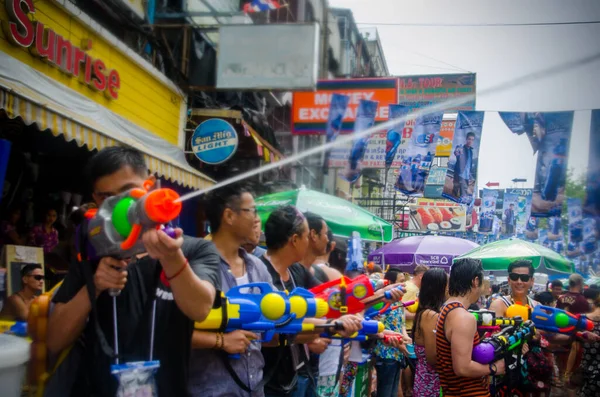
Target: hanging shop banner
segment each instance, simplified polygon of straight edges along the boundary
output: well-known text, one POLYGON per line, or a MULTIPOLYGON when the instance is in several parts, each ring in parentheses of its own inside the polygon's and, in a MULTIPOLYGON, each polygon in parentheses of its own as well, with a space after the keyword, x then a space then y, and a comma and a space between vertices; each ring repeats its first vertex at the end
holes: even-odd
POLYGON ((597 218, 597 227, 600 227, 600 109, 592 110, 589 151, 589 160, 587 172, 587 178, 586 197, 583 210, 586 216, 597 218))
POLYGON ((435 152, 443 117, 443 112, 437 112, 420 116, 416 119, 415 126, 409 146, 402 158, 402 162, 397 180, 394 187, 404 194, 418 196, 423 195, 426 180, 429 173, 435 152))
POLYGON ((539 217, 546 217, 559 216, 565 196, 565 189, 567 164, 574 112, 563 112, 541 113, 539 118, 536 122, 536 127, 540 126, 538 132, 542 138, 538 155, 532 205, 532 215, 539 217))
POLYGON ((507 237, 512 237, 516 235, 517 209, 518 194, 510 193, 507 191, 504 195, 503 209, 502 220, 502 234, 507 237))
POLYGON ((526 134, 532 146, 534 153, 536 153, 539 147, 540 141, 534 132, 539 131, 535 127, 535 123, 536 113, 512 112, 498 112, 501 118, 512 133, 519 135, 526 134))
POLYGON ((538 235, 539 233, 538 244, 548 248, 550 247, 550 243, 548 239, 548 230, 544 228, 545 229, 540 229, 538 235))
POLYGON ((409 226, 409 230, 413 230, 437 232, 464 232, 466 229, 466 206, 458 205, 456 203, 444 200, 435 200, 419 199, 416 205, 409 206, 410 217, 409 226))
MULTIPOLYGON (((360 164, 364 156, 365 152, 370 136, 365 136, 354 139, 352 149, 348 161, 348 166, 340 173, 340 177, 350 183, 356 182, 360 176, 362 171, 362 168, 360 164)), ((358 110, 354 126, 355 128, 354 133, 356 134, 373 126, 377 112, 379 102, 367 100, 361 100, 358 110)))
POLYGON ((558 253, 562 254, 564 250, 564 236, 562 228, 562 222, 560 216, 548 218, 547 237, 549 243, 549 247, 558 253))
MULTIPOLYGON (((332 96, 326 129, 326 141, 329 142, 335 141, 341 130, 343 120, 348 104, 350 97, 346 95, 342 95, 335 93, 332 96)), ((330 151, 326 151, 324 158, 323 169, 324 174, 328 173, 330 151)))
POLYGON ((441 126, 439 136, 438 144, 436 147, 436 151, 435 153, 436 157, 450 157, 452 147, 452 143, 456 122, 456 120, 444 119, 441 126))
POLYGON ((448 162, 448 166, 443 193, 444 197, 459 203, 467 204, 473 201, 475 186, 477 179, 477 171, 478 157, 483 123, 485 113, 473 111, 462 111, 458 113, 453 140, 453 149, 448 162))
MULTIPOLYGON (((449 100, 475 94, 476 90, 476 74, 441 74, 439 75, 424 75, 404 76, 399 78, 399 99, 397 103, 402 105, 421 108, 449 100)), ((451 113, 466 110, 475 110, 475 100, 473 99, 461 105, 446 110, 447 113, 451 113)))
POLYGON ((326 133, 327 122, 329 118, 329 110, 334 94, 345 95, 350 97, 340 130, 341 133, 349 133, 353 131, 360 103, 362 100, 377 101, 380 105, 375 116, 375 123, 380 123, 388 120, 389 105, 398 103, 398 78, 378 78, 376 79, 356 79, 322 80, 318 82, 316 91, 293 91, 292 106, 292 133, 301 135, 310 134, 322 135, 326 133))
POLYGON ((583 222, 582 203, 580 198, 567 198, 568 226, 569 235, 568 242, 568 248, 567 253, 573 255, 579 245, 583 240, 583 222))
POLYGON ((539 221, 538 218, 530 216, 525 229, 525 239, 531 242, 535 242, 539 238, 539 234, 538 225, 539 221))
POLYGON ((491 233, 493 230, 493 224, 495 216, 496 206, 496 200, 498 196, 498 190, 492 189, 483 189, 481 208, 480 206, 480 210, 479 233, 491 233))
POLYGON ((400 119, 398 123, 390 128, 387 132, 386 140, 385 159, 385 166, 386 172, 390 169, 396 157, 399 147, 402 143, 402 139, 405 122, 403 119, 410 112, 410 107, 399 105, 389 105, 389 120, 400 119))
POLYGON ((583 240, 581 244, 581 253, 586 255, 590 254, 594 252, 598 249, 598 235, 597 231, 598 227, 597 223, 598 219, 589 217, 583 219, 583 240))
POLYGON ((531 210, 532 196, 533 192, 532 189, 507 189, 506 192, 508 193, 515 194, 517 197, 515 205, 516 215, 516 233, 519 238, 524 235, 527 226, 527 222, 531 215, 531 210))

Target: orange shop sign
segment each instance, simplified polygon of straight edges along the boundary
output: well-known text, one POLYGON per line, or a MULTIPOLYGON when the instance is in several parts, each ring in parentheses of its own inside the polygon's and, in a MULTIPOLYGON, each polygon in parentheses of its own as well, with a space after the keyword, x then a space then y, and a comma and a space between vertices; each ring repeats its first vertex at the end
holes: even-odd
POLYGON ((31 21, 28 15, 35 14, 36 10, 32 0, 6 0, 5 5, 10 21, 3 24, 6 36, 12 44, 29 49, 31 53, 52 65, 58 67, 63 73, 77 77, 80 81, 96 91, 104 92, 108 99, 118 99, 120 84, 120 77, 118 71, 114 69, 109 69, 101 59, 95 59, 85 51, 92 49, 92 40, 83 40, 81 48, 38 21, 31 21))
POLYGON ((380 123, 388 120, 389 104, 396 104, 398 100, 398 92, 399 80, 395 78, 384 78, 380 79, 361 79, 323 80, 318 82, 316 91, 310 92, 294 92, 292 103, 292 133, 297 134, 325 134, 331 98, 334 93, 350 96, 341 131, 347 133, 353 131, 357 110, 360 100, 371 100, 379 102, 375 123, 380 123))

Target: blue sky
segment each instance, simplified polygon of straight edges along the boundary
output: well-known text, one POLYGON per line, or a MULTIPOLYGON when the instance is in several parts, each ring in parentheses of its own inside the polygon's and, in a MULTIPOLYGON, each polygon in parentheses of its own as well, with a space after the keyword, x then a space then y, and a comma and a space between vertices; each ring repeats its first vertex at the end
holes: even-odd
MULTIPOLYGON (((531 0, 526 2, 511 0, 496 2, 473 0, 433 0, 416 2, 403 0, 330 0, 330 6, 352 9, 359 27, 377 26, 390 73, 396 75, 450 73, 468 71, 477 73, 478 92, 565 62, 600 53, 600 24, 535 26, 482 26, 472 27, 424 26, 395 26, 383 24, 466 24, 563 22, 600 20, 600 0, 531 0)), ((585 173, 588 161, 590 109, 600 109, 600 60, 570 70, 489 95, 477 97, 477 110, 486 110, 479 166, 479 187, 489 181, 500 182, 502 188, 514 186, 511 181, 515 177, 528 179, 527 187, 532 187, 535 170, 535 158, 526 137, 511 134, 498 116, 497 111, 549 111, 576 110, 568 165, 579 174, 585 173)))

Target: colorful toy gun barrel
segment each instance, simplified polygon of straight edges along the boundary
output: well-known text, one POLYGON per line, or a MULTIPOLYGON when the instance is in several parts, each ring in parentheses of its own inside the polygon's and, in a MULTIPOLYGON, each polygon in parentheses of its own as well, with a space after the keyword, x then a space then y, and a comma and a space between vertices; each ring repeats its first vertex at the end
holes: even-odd
POLYGON ((499 317, 497 318, 494 311, 485 310, 473 311, 468 311, 473 314, 477 321, 478 328, 494 328, 499 327, 504 328, 504 327, 517 325, 518 320, 516 320, 513 318, 503 318, 499 317))
MULTIPOLYGON (((87 228, 89 241, 94 249, 96 257, 128 258, 146 251, 140 238, 145 231, 152 228, 159 228, 178 217, 182 207, 181 203, 176 201, 180 197, 174 190, 164 188, 149 190, 154 184, 150 181, 146 181, 143 188, 133 188, 119 195, 107 198, 99 208, 88 210, 85 215, 88 222, 87 228)), ((174 237, 171 231, 167 233, 174 237)))
MULTIPOLYGON (((532 338, 535 332, 535 328, 532 321, 529 320, 519 325, 508 327, 503 330, 499 333, 491 337, 485 339, 473 348, 472 359, 481 364, 488 364, 501 359, 508 353, 520 348, 526 341, 532 338)), ((521 321, 516 318, 515 321, 521 321)))
POLYGON ((580 331, 592 331, 595 325, 584 315, 573 314, 563 310, 552 307, 537 305, 532 312, 532 319, 536 327, 537 328, 544 331, 555 333, 571 334, 580 331))
POLYGON ((325 328, 329 330, 328 332, 322 334, 321 336, 334 339, 338 339, 360 341, 364 341, 368 340, 370 336, 378 334, 385 330, 383 323, 377 321, 369 320, 363 320, 361 324, 362 328, 354 334, 347 337, 342 336, 334 331, 343 329, 342 322, 336 322, 331 324, 319 325, 315 326, 315 328, 325 328))
POLYGON ((405 307, 409 307, 415 304, 417 302, 414 300, 404 302, 399 302, 395 304, 381 302, 369 308, 365 312, 365 318, 371 318, 389 313, 390 311, 405 307))
POLYGON ((288 295, 284 292, 276 291, 267 283, 253 283, 235 287, 222 296, 220 307, 213 308, 204 321, 195 323, 195 329, 204 331, 221 332, 231 332, 235 330, 245 330, 263 333, 263 341, 270 341, 275 333, 290 333, 294 334, 305 331, 314 331, 314 325, 302 323, 304 318, 323 317, 328 310, 326 302, 314 297, 313 293, 301 288, 296 288, 288 295), (247 288, 257 289, 260 293, 247 293, 240 291, 247 288))
POLYGON ((374 291, 370 280, 365 274, 352 279, 344 276, 340 279, 331 281, 320 285, 310 290, 316 298, 320 298, 328 304, 328 310, 324 317, 333 319, 338 318, 342 315, 348 313, 353 314, 358 313, 365 309, 365 305, 360 301, 373 295, 374 291))

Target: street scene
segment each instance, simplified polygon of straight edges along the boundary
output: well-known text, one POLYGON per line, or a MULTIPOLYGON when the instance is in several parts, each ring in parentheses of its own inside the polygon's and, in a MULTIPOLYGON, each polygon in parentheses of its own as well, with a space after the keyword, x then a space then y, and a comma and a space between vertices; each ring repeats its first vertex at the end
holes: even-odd
POLYGON ((4 0, 0 16, 0 397, 515 397, 600 397, 600 95, 600 3, 595 0, 474 1, 336 0, 4 0))

